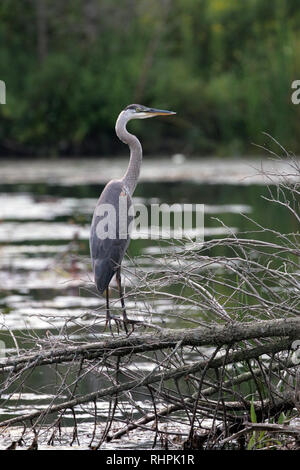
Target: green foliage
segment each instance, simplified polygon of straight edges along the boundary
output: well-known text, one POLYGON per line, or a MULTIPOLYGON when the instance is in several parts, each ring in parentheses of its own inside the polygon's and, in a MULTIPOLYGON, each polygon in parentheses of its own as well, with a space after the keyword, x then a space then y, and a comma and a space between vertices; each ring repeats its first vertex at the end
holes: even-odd
POLYGON ((261 132, 266 131, 275 137, 285 146, 300 152, 300 137, 299 126, 300 108, 291 103, 291 82, 300 78, 300 43, 298 36, 300 13, 297 1, 237 0, 128 0, 113 3, 109 0, 77 0, 73 2, 62 2, 58 0, 40 0, 29 2, 2 0, 0 4, 0 44, 1 78, 7 84, 7 104, 0 107, 0 151, 16 153, 73 154, 119 153, 124 149, 114 136, 114 122, 120 110, 132 101, 177 110, 178 116, 171 121, 158 120, 150 126, 134 123, 133 127, 142 138, 145 149, 152 152, 179 151, 195 154, 215 153, 220 155, 253 152, 252 142, 264 142, 261 132))
MULTIPOLYGON (((247 449, 250 450, 254 450, 252 449, 257 448, 258 449, 263 447, 264 439, 266 435, 266 431, 260 431, 262 432, 258 433, 254 430, 249 440, 247 449)), ((257 416, 255 410, 253 399, 253 397, 252 397, 250 409, 250 418, 252 423, 257 423, 257 416)))
MULTIPOLYGON (((251 450, 260 449, 267 447, 267 448, 276 445, 278 449, 284 445, 284 437, 283 440, 276 439, 267 432, 266 431, 256 432, 258 431, 253 431, 249 439, 248 443, 247 450, 251 450)), ((282 425, 286 424, 289 420, 289 412, 286 414, 282 411, 278 418, 277 423, 278 425, 282 425)), ((254 406, 253 397, 252 398, 250 408, 250 417, 251 423, 257 423, 257 417, 254 406)), ((268 422, 272 423, 277 422, 271 417, 268 422)))
POLYGON ((250 414, 251 422, 253 423, 257 423, 257 418, 254 405, 253 398, 254 397, 252 397, 250 409, 250 414))

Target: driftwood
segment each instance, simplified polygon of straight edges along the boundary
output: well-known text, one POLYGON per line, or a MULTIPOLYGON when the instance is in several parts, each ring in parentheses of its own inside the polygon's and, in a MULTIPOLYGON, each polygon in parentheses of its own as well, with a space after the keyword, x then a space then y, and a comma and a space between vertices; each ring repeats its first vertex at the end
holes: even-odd
POLYGON ((85 403, 91 402, 100 398, 109 397, 119 394, 125 391, 129 391, 139 387, 173 379, 178 379, 208 368, 211 369, 217 369, 227 364, 253 359, 265 354, 274 354, 290 348, 293 340, 287 339, 281 341, 238 351, 227 355, 223 355, 212 360, 202 360, 189 365, 169 370, 166 372, 155 374, 150 374, 141 380, 139 379, 124 383, 125 384, 113 386, 103 390, 88 394, 48 408, 46 411, 39 411, 16 417, 9 420, 1 421, 0 426, 2 427, 14 424, 25 420, 29 420, 70 408, 85 403))
POLYGON ((233 322, 226 325, 215 325, 187 330, 176 330, 166 329, 157 334, 147 334, 109 339, 104 341, 83 344, 76 346, 68 346, 64 348, 54 348, 49 351, 43 351, 38 353, 9 358, 1 363, 0 373, 11 371, 17 372, 24 367, 27 369, 31 367, 67 362, 84 359, 90 360, 103 357, 122 357, 138 353, 173 348, 180 342, 180 346, 217 346, 232 345, 236 342, 254 339, 281 337, 287 336, 291 339, 282 345, 282 350, 276 345, 267 352, 277 352, 285 349, 292 344, 292 339, 300 338, 300 318, 289 317, 284 319, 252 322, 248 324, 233 322))

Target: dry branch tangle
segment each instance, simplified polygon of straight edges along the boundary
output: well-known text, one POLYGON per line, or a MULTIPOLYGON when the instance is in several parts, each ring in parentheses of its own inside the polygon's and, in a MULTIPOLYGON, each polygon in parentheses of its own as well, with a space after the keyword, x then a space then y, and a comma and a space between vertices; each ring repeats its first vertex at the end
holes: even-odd
POLYGON ((64 348, 53 349, 35 354, 9 358, 2 362, 2 366, 0 372, 5 372, 9 370, 17 371, 23 368, 25 364, 34 366, 74 361, 77 358, 94 359, 105 355, 123 357, 129 354, 141 352, 160 350, 175 347, 178 342, 183 346, 203 346, 212 345, 217 346, 230 345, 243 340, 277 337, 288 337, 296 339, 300 337, 300 318, 294 317, 289 318, 252 322, 232 322, 225 325, 215 325, 185 330, 180 329, 176 330, 166 329, 158 334, 148 334, 125 337, 76 346, 71 346, 64 348))
POLYGON ((111 397, 126 391, 134 389, 143 386, 173 379, 178 379, 181 377, 198 372, 205 369, 216 369, 225 365, 256 358, 265 354, 275 354, 281 351, 287 350, 291 347, 292 339, 286 339, 251 348, 246 348, 208 360, 202 359, 191 364, 167 370, 160 373, 151 373, 142 379, 133 380, 120 385, 116 385, 81 396, 75 398, 57 405, 50 406, 47 410, 37 411, 6 420, 0 423, 0 427, 8 426, 18 422, 38 418, 63 410, 77 406, 77 405, 95 401, 100 398, 111 397))

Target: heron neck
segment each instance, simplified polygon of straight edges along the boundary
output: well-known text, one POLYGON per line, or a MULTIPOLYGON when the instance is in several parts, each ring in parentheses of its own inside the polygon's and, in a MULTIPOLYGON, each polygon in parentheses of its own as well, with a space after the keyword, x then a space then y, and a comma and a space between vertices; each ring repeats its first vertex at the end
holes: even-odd
POLYGON ((128 167, 126 172, 122 180, 124 184, 128 189, 130 194, 132 195, 136 187, 138 179, 140 173, 140 169, 142 160, 142 147, 140 142, 137 137, 127 131, 126 126, 128 119, 121 113, 118 118, 116 124, 116 133, 120 140, 129 146, 130 150, 130 159, 128 167))

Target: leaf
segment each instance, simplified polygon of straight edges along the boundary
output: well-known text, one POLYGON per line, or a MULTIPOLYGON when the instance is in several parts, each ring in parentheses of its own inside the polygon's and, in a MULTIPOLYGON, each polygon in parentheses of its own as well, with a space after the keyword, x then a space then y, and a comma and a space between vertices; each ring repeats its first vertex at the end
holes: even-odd
POLYGON ((285 412, 282 412, 279 417, 278 420, 278 424, 284 424, 286 417, 284 413, 285 412))
POLYGON ((253 401, 253 397, 252 396, 250 411, 251 422, 253 423, 257 423, 257 418, 255 410, 253 401))
POLYGON ((256 432, 254 431, 249 441, 247 448, 248 450, 252 450, 256 443, 256 432))

